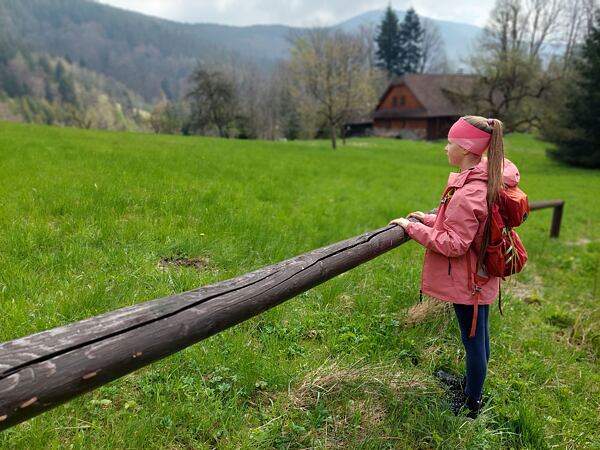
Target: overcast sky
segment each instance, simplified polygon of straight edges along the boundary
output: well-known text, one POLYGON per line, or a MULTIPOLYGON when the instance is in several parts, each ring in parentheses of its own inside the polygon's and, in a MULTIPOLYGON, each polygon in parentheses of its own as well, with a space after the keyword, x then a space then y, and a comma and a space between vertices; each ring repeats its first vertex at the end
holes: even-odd
MULTIPOLYGON (((115 6, 181 22, 198 23, 215 23, 231 25, 278 24, 297 26, 332 25, 371 10, 384 9, 390 0, 248 0, 100 0, 100 2, 115 6)), ((483 26, 494 4, 494 0, 456 0, 452 1, 426 0, 396 0, 391 2, 393 8, 404 10, 412 5, 419 15, 434 18, 483 26)))

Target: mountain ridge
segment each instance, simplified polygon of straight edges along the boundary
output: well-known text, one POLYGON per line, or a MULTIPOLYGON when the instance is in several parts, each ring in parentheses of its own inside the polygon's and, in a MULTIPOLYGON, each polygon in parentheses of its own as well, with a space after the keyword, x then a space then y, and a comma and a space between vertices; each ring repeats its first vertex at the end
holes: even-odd
MULTIPOLYGON (((183 23, 156 17, 88 0, 0 0, 0 6, 3 10, 0 27, 37 50, 58 57, 65 57, 95 71, 119 81, 152 103, 163 96, 177 100, 186 90, 189 77, 197 63, 251 62, 267 72, 287 57, 291 46, 290 37, 307 29, 277 24, 240 26, 205 23, 183 23)), ((440 29, 440 33, 446 42, 446 49, 450 62, 463 57, 464 53, 457 54, 455 48, 466 49, 465 45, 476 33, 477 27, 460 24, 440 29)), ((356 32, 363 23, 383 12, 372 11, 344 21, 330 28, 356 32)))

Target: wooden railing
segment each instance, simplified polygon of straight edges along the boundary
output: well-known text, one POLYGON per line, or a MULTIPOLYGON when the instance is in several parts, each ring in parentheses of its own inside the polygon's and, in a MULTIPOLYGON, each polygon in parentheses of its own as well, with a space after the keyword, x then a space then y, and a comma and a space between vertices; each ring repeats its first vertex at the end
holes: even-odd
POLYGON ((548 208, 553 208, 552 225, 551 223, 550 237, 554 238, 558 238, 559 236, 563 212, 565 202, 562 200, 552 200, 548 201, 534 202, 530 203, 530 209, 531 211, 548 208))
MULTIPOLYGON (((71 324, 0 344, 0 431, 54 407, 77 396, 176 352, 273 307, 307 290, 405 243, 409 238, 398 225, 389 225, 383 228, 325 247, 235 278, 175 295, 124 308, 71 324)), ((533 210, 551 206, 549 201, 531 205, 533 210)))
POLYGON ((178 351, 275 306, 282 302, 402 244, 408 240, 402 228, 396 225, 389 226, 325 247, 239 277, 179 294, 124 308, 72 324, 1 344, 0 349, 0 429, 5 429, 77 396, 178 351))

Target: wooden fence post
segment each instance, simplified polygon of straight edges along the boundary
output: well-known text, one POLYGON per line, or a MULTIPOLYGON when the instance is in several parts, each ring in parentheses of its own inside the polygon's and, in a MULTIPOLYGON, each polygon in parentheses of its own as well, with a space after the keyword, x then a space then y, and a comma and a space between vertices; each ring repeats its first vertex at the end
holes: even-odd
POLYGON ((531 202, 530 205, 530 209, 531 211, 548 208, 553 208, 552 225, 551 223, 550 238, 558 238, 560 233, 560 229, 561 225, 564 206, 565 201, 561 200, 549 200, 551 201, 531 202))

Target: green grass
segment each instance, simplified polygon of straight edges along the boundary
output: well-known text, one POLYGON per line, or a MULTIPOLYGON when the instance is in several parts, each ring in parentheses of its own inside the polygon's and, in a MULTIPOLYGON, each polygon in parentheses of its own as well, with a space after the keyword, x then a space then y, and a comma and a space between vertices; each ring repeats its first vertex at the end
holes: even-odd
MULTIPOLYGON (((225 332, 0 434, 1 448, 172 448, 374 448, 600 448, 600 322, 598 269, 600 249, 600 172, 562 167, 545 158, 547 144, 527 135, 511 135, 506 139, 507 154, 522 170, 521 186, 533 200, 564 199, 566 203, 560 240, 548 239, 552 210, 535 211, 519 232, 531 256, 527 269, 505 289, 504 318, 494 308, 491 320, 492 352, 485 392, 488 408, 474 423, 450 414, 432 372, 439 365, 459 370, 464 362, 457 326, 450 311, 429 315, 416 325, 406 323, 407 310, 417 302, 423 249, 411 242, 225 332)), ((388 224, 389 219, 437 205, 449 172, 442 143, 368 139, 352 141, 333 152, 326 141, 276 143, 77 130, 0 123, 0 305, 0 340, 9 340, 122 307, 216 282, 388 224), (159 268, 161 257, 205 258, 207 268, 159 268)))

